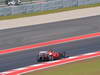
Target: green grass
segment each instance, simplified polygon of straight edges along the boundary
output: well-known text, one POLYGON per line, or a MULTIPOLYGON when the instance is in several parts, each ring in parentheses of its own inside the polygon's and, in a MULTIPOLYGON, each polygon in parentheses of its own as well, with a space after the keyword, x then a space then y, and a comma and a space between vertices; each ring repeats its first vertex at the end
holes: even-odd
POLYGON ((20 14, 9 16, 0 16, 0 20, 12 19, 25 17, 34 16, 47 14, 60 12, 65 11, 73 10, 78 9, 86 8, 93 7, 100 6, 100 3, 95 4, 85 5, 80 6, 76 7, 78 6, 74 7, 63 8, 52 10, 44 11, 40 12, 36 12, 27 14, 20 14))
POLYGON ((22 75, 99 75, 100 73, 100 57, 96 57, 96 58, 89 59, 75 62, 67 64, 54 67, 42 70, 32 72, 24 74, 22 75))

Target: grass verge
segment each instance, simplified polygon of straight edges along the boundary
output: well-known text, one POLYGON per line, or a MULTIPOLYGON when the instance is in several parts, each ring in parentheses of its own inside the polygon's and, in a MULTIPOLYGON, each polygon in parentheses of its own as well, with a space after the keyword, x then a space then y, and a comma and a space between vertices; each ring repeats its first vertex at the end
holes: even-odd
POLYGON ((100 57, 95 57, 95 58, 84 60, 79 61, 67 64, 54 67, 46 69, 41 70, 28 73, 24 74, 21 75, 99 75, 100 73, 100 57))
POLYGON ((35 12, 26 14, 20 14, 8 16, 0 16, 0 20, 14 19, 17 18, 27 17, 34 16, 47 14, 60 12, 65 11, 73 10, 78 9, 87 8, 100 6, 100 3, 95 4, 85 5, 73 7, 62 8, 53 10, 43 11, 39 12, 35 12))

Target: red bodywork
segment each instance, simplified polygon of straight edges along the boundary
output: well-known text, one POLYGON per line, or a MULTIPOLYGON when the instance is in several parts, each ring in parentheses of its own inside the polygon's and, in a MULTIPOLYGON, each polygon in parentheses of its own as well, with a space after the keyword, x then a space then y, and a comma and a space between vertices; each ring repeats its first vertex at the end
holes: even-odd
POLYGON ((53 58, 59 58, 61 55, 59 52, 49 51, 48 50, 48 55, 53 56, 53 58))

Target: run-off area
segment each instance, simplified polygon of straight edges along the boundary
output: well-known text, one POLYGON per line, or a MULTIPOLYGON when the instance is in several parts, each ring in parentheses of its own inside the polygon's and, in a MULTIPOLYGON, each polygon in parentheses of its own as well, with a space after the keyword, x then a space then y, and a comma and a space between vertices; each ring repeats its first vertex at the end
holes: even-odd
POLYGON ((70 56, 74 56, 82 54, 87 53, 98 51, 100 51, 100 37, 95 37, 95 38, 80 40, 71 42, 65 43, 54 45, 42 47, 29 50, 19 52, 11 53, 3 55, 0 55, 0 72, 1 72, 13 69, 27 66, 32 65, 38 63, 37 60, 37 55, 39 51, 46 50, 50 50, 50 49, 58 51, 65 51, 67 55, 68 54, 70 56))

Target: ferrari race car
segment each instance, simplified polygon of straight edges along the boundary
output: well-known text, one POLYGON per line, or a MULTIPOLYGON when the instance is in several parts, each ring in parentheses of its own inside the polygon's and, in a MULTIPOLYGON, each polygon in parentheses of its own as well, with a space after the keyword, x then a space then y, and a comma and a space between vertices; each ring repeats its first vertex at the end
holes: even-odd
POLYGON ((44 61, 50 61, 57 60, 62 58, 69 57, 65 55, 67 54, 64 52, 58 52, 51 50, 47 51, 40 51, 38 55, 38 60, 39 62, 44 61))

